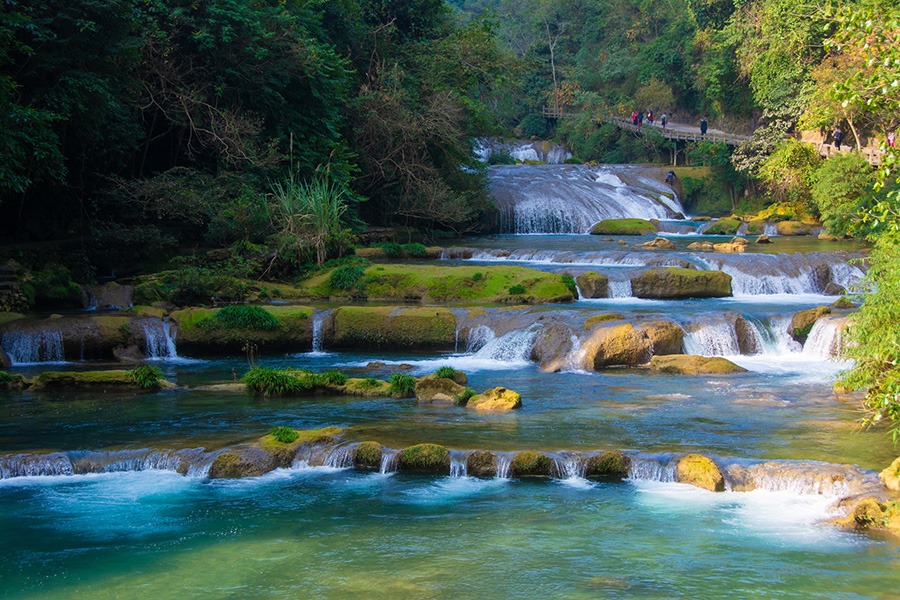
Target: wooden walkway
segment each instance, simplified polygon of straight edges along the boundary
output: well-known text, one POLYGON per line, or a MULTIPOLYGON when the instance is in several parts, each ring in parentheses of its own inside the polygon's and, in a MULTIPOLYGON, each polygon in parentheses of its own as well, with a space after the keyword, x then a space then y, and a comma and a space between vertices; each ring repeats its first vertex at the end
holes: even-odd
MULTIPOLYGON (((664 138, 668 140, 691 142, 707 141, 722 142, 726 144, 736 146, 752 138, 748 136, 726 133, 713 130, 709 130, 706 135, 701 135, 698 128, 679 124, 669 123, 667 128, 663 129, 658 123, 650 125, 646 120, 642 126, 636 126, 630 119, 613 117, 600 119, 606 123, 610 123, 627 130, 640 134, 650 130, 657 132, 664 138)), ((844 154, 851 151, 857 151, 871 166, 879 166, 884 153, 880 148, 870 147, 865 147, 858 150, 850 146, 844 145, 840 151, 833 145, 825 143, 813 143, 820 156, 827 159, 838 154, 844 154)), ((542 117, 550 119, 561 119, 577 117, 580 113, 566 111, 545 106, 542 109, 542 117)))

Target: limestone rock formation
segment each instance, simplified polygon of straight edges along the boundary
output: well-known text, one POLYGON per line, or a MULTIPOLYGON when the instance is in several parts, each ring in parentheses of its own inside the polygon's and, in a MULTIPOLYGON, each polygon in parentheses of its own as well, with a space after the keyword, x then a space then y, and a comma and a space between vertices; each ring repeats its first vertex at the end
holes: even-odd
POLYGON ((891 465, 879 473, 879 478, 887 488, 893 491, 900 491, 900 457, 899 457, 893 461, 891 465))
POLYGON ((522 407, 521 397, 518 393, 503 387, 497 387, 471 397, 467 402, 466 407, 472 409, 485 412, 506 412, 522 407))
POLYGON ((604 298, 608 297, 608 277, 593 271, 589 271, 580 275, 575 278, 578 286, 579 291, 582 297, 587 298, 604 298))
POLYGON ((721 271, 702 271, 672 267, 649 269, 643 271, 631 279, 632 291, 634 297, 654 299, 666 299, 724 297, 732 295, 731 283, 732 279, 730 275, 721 271))
POLYGON ((416 445, 405 449, 400 452, 398 466, 399 470, 425 472, 442 474, 449 473, 451 460, 450 453, 444 446, 426 443, 416 445))
POLYGON ((439 378, 432 376, 428 376, 419 379, 416 383, 415 388, 415 394, 416 398, 419 403, 442 403, 455 404, 457 396, 465 392, 465 387, 448 378, 439 378))
POLYGON ((697 454, 688 454, 679 459, 676 468, 676 481, 705 489, 714 492, 723 492, 725 488, 725 482, 724 477, 716 464, 710 458, 697 454))
POLYGON ((549 476, 551 472, 551 462, 548 456, 534 451, 524 451, 514 454, 511 465, 511 475, 516 477, 531 476, 549 476))
POLYGON ((708 357, 692 355, 673 354, 664 356, 652 356, 650 363, 651 370, 667 373, 690 375, 709 374, 726 374, 746 372, 745 369, 722 357, 708 357))

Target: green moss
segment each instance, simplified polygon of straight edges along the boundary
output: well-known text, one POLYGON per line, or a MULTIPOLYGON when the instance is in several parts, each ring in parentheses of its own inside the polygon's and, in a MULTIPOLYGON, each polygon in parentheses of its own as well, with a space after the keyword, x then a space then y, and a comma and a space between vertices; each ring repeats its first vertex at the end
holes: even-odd
POLYGON ((839 310, 843 310, 855 308, 856 305, 854 303, 844 296, 843 296, 830 305, 833 308, 839 310))
POLYGON ((550 458, 541 453, 530 451, 523 451, 514 455, 511 466, 512 473, 517 476, 545 476, 550 474, 550 458))
POLYGON ((162 376, 162 371, 157 367, 149 365, 142 365, 128 371, 129 376, 135 385, 145 390, 154 390, 160 388, 162 376))
POLYGON ((218 310, 212 318, 208 317, 197 322, 198 327, 208 330, 219 328, 230 330, 277 330, 283 325, 279 319, 262 307, 254 305, 231 305, 218 310))
POLYGON ((18 388, 24 386, 26 380, 22 375, 16 374, 11 374, 5 371, 0 371, 0 389, 18 388))
POLYGON ((600 477, 620 479, 628 477, 630 469, 630 458, 621 452, 615 451, 608 451, 598 455, 589 457, 586 463, 585 473, 587 477, 600 477))
POLYGON ((450 453, 448 449, 441 445, 425 443, 410 447, 405 449, 400 453, 398 465, 400 469, 405 470, 433 472, 441 473, 449 471, 450 461, 450 453))
POLYGON ((277 450, 289 446, 296 446, 316 444, 320 444, 337 441, 344 431, 342 428, 334 427, 327 427, 323 428, 310 430, 293 430, 297 437, 291 442, 287 443, 278 441, 273 434, 266 435, 257 442, 258 446, 264 449, 273 450, 277 450))
POLYGON ((118 388, 140 390, 141 388, 130 371, 120 370, 107 370, 103 371, 65 372, 46 371, 37 376, 33 383, 33 390, 69 388, 73 389, 82 388, 118 388))
POLYGON ((625 219, 610 219, 601 221, 592 227, 590 234, 595 235, 631 236, 648 235, 658 232, 658 227, 649 221, 644 219, 634 218, 627 218, 625 219))
POLYGON ((276 442, 288 444, 292 443, 299 437, 299 433, 295 430, 286 426, 280 426, 272 429, 270 433, 276 442))
POLYGON ((623 320, 626 318, 622 315, 617 313, 601 313, 603 314, 594 315, 585 320, 583 326, 585 329, 589 329, 598 324, 601 323, 618 320, 623 320))
POLYGON ((243 328, 229 328, 218 326, 218 320, 213 318, 217 314, 214 309, 192 307, 172 312, 170 316, 179 325, 178 343, 180 348, 191 349, 240 352, 249 343, 263 349, 297 348, 297 344, 312 340, 308 322, 313 309, 305 306, 293 305, 280 306, 254 307, 264 311, 274 320, 278 321, 281 325, 275 329, 243 328))
POLYGON ((742 224, 741 220, 726 218, 721 218, 703 232, 704 234, 715 235, 734 235, 742 224))
POLYGON ((383 452, 383 448, 381 444, 371 441, 360 443, 356 448, 354 454, 354 464, 358 467, 379 468, 383 452))
POLYGON ((333 344, 338 347, 417 348, 452 347, 455 341, 456 319, 453 313, 444 308, 351 307, 342 307, 333 312, 334 332, 333 344))
POLYGON ((0 312, 0 326, 4 325, 7 323, 20 319, 25 318, 26 315, 15 312, 7 312, 3 311, 5 312, 0 312))

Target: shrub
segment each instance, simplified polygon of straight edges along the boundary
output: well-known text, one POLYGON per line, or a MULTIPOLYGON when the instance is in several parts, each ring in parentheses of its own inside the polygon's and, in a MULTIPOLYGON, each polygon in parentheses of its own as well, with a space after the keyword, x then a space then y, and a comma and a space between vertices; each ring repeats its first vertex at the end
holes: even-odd
POLYGON ((415 377, 406 374, 394 373, 389 377, 389 387, 388 392, 391 394, 409 395, 414 393, 416 381, 415 377))
POLYGON ((435 371, 435 376, 439 378, 448 378, 452 379, 455 376, 456 372, 452 367, 448 366, 442 366, 435 371))
POLYGON ((496 165, 514 165, 516 162, 508 150, 502 149, 495 149, 487 156, 487 164, 491 166, 496 165))
POLYGON ((128 371, 128 376, 132 382, 142 389, 149 390, 158 389, 160 386, 160 380, 162 376, 161 370, 155 366, 147 365, 142 365, 128 371))
POLYGON ((329 287, 336 289, 350 290, 354 287, 365 272, 365 267, 360 265, 346 265, 336 268, 329 277, 329 287))
POLYGON ((298 439, 299 433, 292 428, 285 426, 279 426, 270 430, 270 434, 279 442, 289 444, 298 439))
POLYGON ((568 275, 561 276, 563 283, 576 299, 578 295, 577 285, 573 277, 568 275))
POLYGON ((583 164, 581 160, 575 157, 572 157, 565 159, 564 164, 573 164, 578 165, 583 164))
POLYGON ((475 272, 471 277, 472 281, 476 281, 476 282, 481 280, 484 279, 484 274, 480 272, 475 272))
POLYGON ((347 382, 347 377, 343 372, 332 370, 331 371, 327 371, 317 376, 318 382, 330 385, 343 385, 347 382))
POLYGON ((208 328, 212 326, 216 326, 226 329, 235 329, 276 330, 282 326, 281 321, 262 307, 254 305, 234 305, 225 307, 217 311, 214 317, 200 321, 199 326, 208 328))
POLYGON ((547 138, 550 128, 547 120, 536 114, 530 114, 525 116, 519 124, 519 128, 521 128, 525 137, 547 138))
POLYGON ((296 374, 283 369, 275 369, 260 367, 254 367, 243 376, 242 380, 251 390, 268 395, 284 395, 309 390, 315 385, 310 377, 296 374))
POLYGON ((509 295, 519 295, 524 294, 528 291, 524 286, 520 284, 516 284, 509 288, 509 295))
POLYGON ((467 386, 464 391, 459 393, 455 397, 455 403, 461 406, 465 406, 471 397, 475 395, 475 393, 473 389, 467 386))
POLYGON ((427 257, 427 252, 426 248, 423 244, 419 243, 411 243, 403 245, 403 250, 408 257, 417 258, 422 258, 427 257))
POLYGON ((403 246, 397 243, 391 242, 386 242, 377 245, 384 251, 385 256, 389 258, 397 258, 403 255, 403 246))

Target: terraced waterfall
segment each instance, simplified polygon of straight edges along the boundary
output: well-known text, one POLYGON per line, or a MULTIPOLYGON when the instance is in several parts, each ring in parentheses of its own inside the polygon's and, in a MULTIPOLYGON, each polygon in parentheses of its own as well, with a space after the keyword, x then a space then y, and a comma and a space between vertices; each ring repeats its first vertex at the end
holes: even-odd
POLYGON ((513 267, 527 267, 531 278, 569 276, 577 284, 575 301, 547 303, 513 292, 501 302, 438 301, 418 290, 420 302, 376 303, 377 283, 369 282, 370 303, 274 303, 265 307, 282 321, 281 330, 257 333, 258 355, 245 352, 246 336, 193 325, 206 310, 95 310, 61 316, 35 315, 2 325, 2 347, 13 363, 8 372, 37 380, 30 388, 0 390, 0 579, 5 598, 307 597, 312 598, 889 598, 900 588, 899 549, 892 539, 845 530, 830 521, 846 516, 855 498, 890 498, 878 475, 897 455, 882 431, 856 427, 858 395, 835 393, 831 382, 844 366, 840 338, 852 308, 834 301, 855 288, 864 274, 857 244, 779 235, 734 255, 688 249, 696 241, 728 242, 732 237, 703 235, 700 222, 675 219, 684 209, 653 171, 638 166, 592 167, 558 165, 492 167, 490 175, 500 214, 500 233, 459 240, 420 265, 469 268, 444 295, 500 277, 513 267), (466 374, 461 386, 479 392, 502 386, 521 395, 522 408, 499 413, 458 405, 456 399, 376 391, 393 375, 428 376, 444 366, 466 374), (350 381, 298 396, 257 396, 240 383, 249 358, 264 367, 344 372, 350 381), (153 392, 59 385, 47 374, 123 369, 112 357, 157 365, 171 386, 153 392), (601 218, 656 218, 672 249, 641 248, 654 238, 586 235, 601 218), (660 359, 683 354, 729 361, 735 371, 686 375, 664 368, 660 359), (687 293, 671 281, 675 275, 729 286, 687 293), (298 440, 283 444, 265 435, 279 425, 303 432, 298 440), (359 385, 357 395, 338 393, 359 385))

